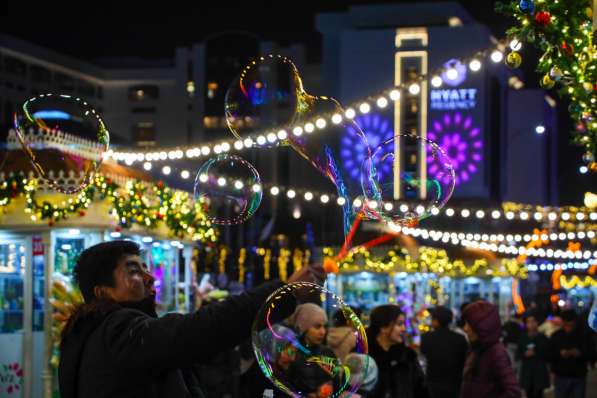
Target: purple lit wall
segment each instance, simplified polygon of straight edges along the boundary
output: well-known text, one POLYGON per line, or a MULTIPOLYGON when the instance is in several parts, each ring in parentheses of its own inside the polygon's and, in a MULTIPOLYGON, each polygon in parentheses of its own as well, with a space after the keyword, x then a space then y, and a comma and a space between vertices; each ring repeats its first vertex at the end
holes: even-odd
MULTIPOLYGON (((366 148, 362 141, 352 139, 356 136, 350 126, 346 128, 348 133, 342 137, 340 142, 341 146, 340 151, 342 166, 346 176, 354 181, 360 181, 361 168, 366 156, 366 148)), ((377 113, 356 116, 355 121, 365 134, 372 152, 382 143, 392 138, 394 134, 391 120, 377 113)), ((388 173, 393 173, 393 157, 388 157, 382 164, 376 163, 375 167, 381 178, 388 173)), ((393 144, 389 142, 387 152, 393 153, 393 144)), ((376 159, 380 159, 379 155, 376 159)))
MULTIPOLYGON (((480 164, 483 160, 483 136, 479 127, 476 126, 472 116, 463 114, 459 112, 445 112, 437 118, 431 120, 430 129, 427 134, 427 138, 437 143, 451 160, 455 172, 457 185, 466 184, 480 169, 480 164)), ((427 160, 428 164, 427 168, 429 176, 436 176, 440 170, 440 166, 432 156, 429 147, 427 160)))

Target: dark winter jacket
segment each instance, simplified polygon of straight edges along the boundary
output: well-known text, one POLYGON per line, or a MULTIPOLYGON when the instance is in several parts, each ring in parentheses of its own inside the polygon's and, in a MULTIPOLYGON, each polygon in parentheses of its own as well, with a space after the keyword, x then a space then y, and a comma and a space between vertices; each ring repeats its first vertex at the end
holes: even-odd
POLYGON ((501 324, 499 314, 496 306, 485 301, 479 301, 468 305, 464 310, 462 317, 468 323, 478 336, 478 340, 472 343, 466 359, 461 394, 461 398, 518 398, 522 394, 515 374, 512 368, 508 354, 502 343, 499 341, 501 333, 501 324))
POLYGON ((421 353, 425 356, 427 363, 427 383, 433 396, 440 396, 444 395, 457 396, 459 395, 462 379, 464 364, 468 349, 468 344, 464 336, 458 333, 452 331, 447 327, 443 327, 423 335, 421 341, 421 353))
POLYGON ((252 291, 203 308, 192 314, 168 314, 160 318, 156 318, 140 310, 117 304, 101 311, 94 311, 78 319, 63 337, 60 349, 59 381, 61 398, 144 398, 165 397, 179 398, 202 397, 198 381, 191 370, 193 364, 210 358, 222 351, 233 347, 249 337, 252 323, 260 307, 270 293, 282 285, 278 282, 271 282, 252 291))
POLYGON ((522 387, 527 391, 540 391, 549 387, 550 383, 547 363, 549 352, 549 342, 547 338, 544 334, 540 333, 534 336, 530 336, 525 332, 521 337, 518 344, 516 356, 521 362, 519 379, 522 387), (534 351, 534 355, 530 357, 525 357, 525 354, 531 347, 534 351))
POLYGON ((338 392, 341 387, 341 379, 342 375, 338 372, 339 362, 331 348, 324 345, 310 346, 306 345, 303 338, 301 342, 309 351, 308 355, 299 350, 297 353, 295 361, 290 365, 288 372, 288 378, 293 388, 303 396, 307 396, 318 391, 324 384, 328 384, 332 387, 334 392, 338 392), (321 363, 311 361, 313 357, 323 362, 321 363))
POLYGON ((378 379, 376 387, 372 395, 373 398, 384 398, 388 397, 405 398, 428 398, 429 394, 425 384, 423 371, 418 361, 416 352, 403 344, 395 344, 386 352, 378 343, 376 337, 368 333, 369 354, 375 361, 378 367, 378 379))
POLYGON ((554 333, 550 339, 550 349, 551 369, 556 376, 571 378, 581 378, 586 376, 588 363, 595 363, 595 347, 590 337, 584 328, 578 325, 570 334, 561 329, 554 333), (560 351, 563 349, 572 349, 575 348, 580 351, 581 356, 576 358, 562 358, 560 351))

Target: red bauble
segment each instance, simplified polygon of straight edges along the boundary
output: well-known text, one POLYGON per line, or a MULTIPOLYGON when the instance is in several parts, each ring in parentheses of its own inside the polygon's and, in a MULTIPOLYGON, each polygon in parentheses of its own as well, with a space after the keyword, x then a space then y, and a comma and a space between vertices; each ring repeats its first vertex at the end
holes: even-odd
POLYGON ((78 213, 80 217, 81 216, 82 217, 86 215, 86 212, 82 210, 81 209, 78 213))
POLYGON ((157 214, 157 218, 158 220, 162 220, 164 219, 164 215, 160 213, 157 214))
POLYGON ((535 19, 536 23, 544 27, 545 27, 549 25, 551 16, 549 12, 543 11, 539 12, 535 14, 535 19))
POLYGON ((122 228, 120 226, 116 226, 115 231, 116 232, 121 232, 122 228))
POLYGON ((52 227, 53 225, 54 227, 55 222, 51 220, 48 222, 48 226, 52 227))
POLYGON ((561 47, 563 51, 566 56, 570 57, 572 56, 574 52, 574 48, 573 45, 565 43, 567 42, 565 41, 563 41, 561 47))
POLYGON ((12 181, 11 186, 12 190, 16 190, 17 186, 17 185, 16 181, 12 181))
POLYGON ((162 181, 158 181, 157 184, 156 184, 159 189, 163 189, 164 187, 164 182, 162 181))

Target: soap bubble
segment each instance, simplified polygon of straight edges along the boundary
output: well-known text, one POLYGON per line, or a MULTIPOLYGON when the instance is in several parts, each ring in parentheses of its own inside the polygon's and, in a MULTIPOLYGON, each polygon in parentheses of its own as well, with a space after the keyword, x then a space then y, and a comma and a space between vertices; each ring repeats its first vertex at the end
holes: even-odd
POLYGON ((67 194, 77 193, 88 185, 97 171, 109 146, 109 133, 102 119, 96 110, 83 99, 67 95, 43 94, 28 100, 14 113, 14 124, 16 133, 24 151, 30 158, 36 171, 54 190, 67 194))
POLYGON ((259 207, 262 197, 262 188, 259 174, 252 164, 240 157, 235 155, 222 154, 207 161, 202 165, 197 174, 194 185, 194 194, 196 199, 204 203, 207 217, 213 224, 228 225, 240 224, 252 216, 259 207))
POLYGON ((325 337, 328 324, 328 316, 338 312, 343 315, 347 326, 353 330, 347 338, 354 343, 354 353, 367 354, 368 350, 365 330, 359 318, 339 297, 320 286, 312 283, 300 282, 281 287, 271 295, 261 308, 253 324, 252 335, 253 348, 260 367, 266 377, 278 388, 293 397, 339 397, 346 393, 357 391, 368 369, 368 360, 361 365, 359 378, 352 376, 350 368, 343 358, 338 358, 326 344, 325 337))
POLYGON ((362 204, 366 209, 366 213, 372 217, 395 225, 414 226, 421 220, 437 213, 450 199, 455 185, 455 176, 451 161, 442 149, 435 143, 427 139, 415 135, 399 134, 379 145, 363 163, 362 176, 362 187, 366 201, 362 204))

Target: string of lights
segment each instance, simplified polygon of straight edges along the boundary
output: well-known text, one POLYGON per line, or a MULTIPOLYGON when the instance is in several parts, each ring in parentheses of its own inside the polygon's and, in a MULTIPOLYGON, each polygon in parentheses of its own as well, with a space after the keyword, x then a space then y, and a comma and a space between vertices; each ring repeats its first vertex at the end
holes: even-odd
POLYGON ((528 271, 534 272, 538 271, 542 271, 567 270, 586 270, 593 265, 597 264, 597 261, 591 260, 592 261, 580 262, 572 262, 560 263, 562 262, 555 263, 549 262, 533 264, 527 264, 528 271))
MULTIPOLYGON (((564 221, 569 222, 578 222, 597 221, 597 212, 565 207, 560 208, 536 206, 527 206, 529 210, 523 209, 510 210, 502 209, 472 208, 464 207, 458 208, 451 206, 443 209, 431 208, 430 213, 435 216, 458 217, 462 219, 475 218, 480 220, 487 219, 499 220, 504 219, 509 221, 550 222, 564 221)), ((285 187, 272 184, 258 184, 254 186, 256 192, 262 189, 273 196, 284 194, 290 199, 309 202, 318 197, 323 204, 336 202, 340 207, 346 203, 346 198, 338 196, 334 194, 314 192, 303 188, 285 187)), ((404 213, 413 211, 423 215, 425 207, 420 204, 399 203, 393 202, 378 203, 374 201, 368 201, 367 206, 373 209, 383 206, 385 210, 390 211, 395 206, 400 206, 399 210, 404 213)), ((353 201, 354 210, 361 209, 365 204, 362 199, 358 198, 353 201)), ((169 175, 176 169, 166 164, 162 169, 163 175, 169 175)), ((186 179, 191 178, 190 170, 184 169, 180 171, 181 178, 186 179)), ((551 238, 551 240, 582 239, 583 231, 579 231, 580 238, 573 234, 571 238, 551 238)), ((240 185, 241 190, 242 186, 236 180, 233 184, 240 185)), ((224 186, 229 182, 224 181, 224 186)))
MULTIPOLYGON (((351 119, 355 118, 357 114, 368 114, 375 106, 380 109, 386 108, 389 104, 400 100, 402 90, 406 90, 412 95, 418 95, 421 91, 421 81, 428 79, 434 88, 440 87, 444 83, 441 76, 444 72, 448 78, 457 72, 453 66, 438 68, 434 73, 421 75, 416 79, 380 92, 376 95, 372 95, 354 103, 344 111, 344 114, 336 113, 319 115, 313 120, 301 125, 296 125, 289 129, 279 129, 275 131, 266 131, 241 139, 220 141, 196 146, 189 146, 170 148, 148 151, 118 151, 110 150, 105 153, 104 159, 111 159, 124 162, 128 165, 132 165, 137 162, 142 162, 145 169, 150 171, 152 162, 157 162, 171 160, 190 159, 252 148, 268 147, 285 141, 291 133, 296 136, 314 133, 317 129, 322 130, 331 123, 335 125, 341 123, 344 118, 351 119)), ((505 41, 498 41, 493 47, 475 53, 471 58, 461 60, 474 72, 478 72, 482 67, 482 59, 489 57, 493 63, 499 63, 504 59, 505 41)))
MULTIPOLYGON (((481 242, 474 240, 474 234, 472 240, 467 239, 467 234, 453 232, 430 230, 423 228, 404 227, 397 225, 389 225, 390 229, 395 232, 401 233, 426 240, 432 240, 438 242, 447 243, 464 247, 485 250, 506 255, 511 255, 516 256, 521 255, 525 255, 529 257, 567 259, 583 259, 588 260, 592 258, 597 258, 597 251, 591 252, 590 250, 580 251, 566 250, 547 248, 527 248, 524 246, 509 245, 501 243, 493 243, 481 242)), ((506 239, 511 236, 514 238, 515 236, 501 235, 506 239)))

